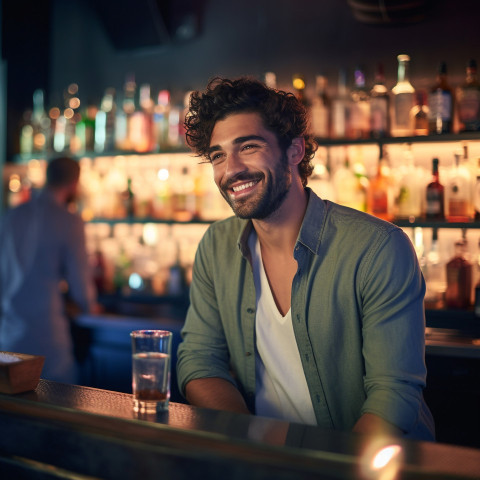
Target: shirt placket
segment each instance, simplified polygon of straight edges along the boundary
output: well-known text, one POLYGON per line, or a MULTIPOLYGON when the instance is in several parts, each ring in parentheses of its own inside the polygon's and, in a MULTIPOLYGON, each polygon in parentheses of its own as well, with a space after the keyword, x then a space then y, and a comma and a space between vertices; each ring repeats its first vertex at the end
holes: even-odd
MULTIPOLYGON (((308 307, 312 299, 307 296, 307 276, 304 270, 308 253, 306 248, 298 242, 295 248, 294 256, 298 263, 298 268, 292 284, 292 296, 291 305, 293 328, 298 347, 303 368, 310 394, 318 425, 331 428, 334 428, 333 420, 328 407, 322 380, 322 376, 317 366, 313 349, 309 336, 307 326, 308 325, 307 318, 308 307)), ((316 333, 321 335, 321 331, 316 333)))

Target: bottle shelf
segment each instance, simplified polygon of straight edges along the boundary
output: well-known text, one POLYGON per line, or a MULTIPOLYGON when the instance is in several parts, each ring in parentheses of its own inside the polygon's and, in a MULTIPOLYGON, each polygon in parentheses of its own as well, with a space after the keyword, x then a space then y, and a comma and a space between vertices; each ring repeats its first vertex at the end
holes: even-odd
POLYGON ((216 220, 191 219, 193 220, 184 221, 176 219, 160 219, 148 217, 127 217, 123 218, 94 218, 88 221, 88 223, 113 225, 120 224, 145 224, 149 223, 160 224, 174 225, 175 224, 196 225, 203 224, 207 225, 212 223, 216 220))
POLYGON ((346 138, 336 139, 317 139, 318 144, 325 147, 334 146, 363 145, 382 145, 412 143, 430 143, 447 142, 470 141, 480 141, 480 132, 462 132, 464 133, 421 136, 393 137, 372 138, 350 139, 346 138))
MULTIPOLYGON (((172 225, 177 224, 193 225, 198 224, 209 225, 217 220, 195 219, 185 221, 174 219, 160 219, 148 217, 127 217, 125 218, 94 218, 88 221, 88 223, 100 224, 100 223, 112 225, 121 224, 144 224, 148 223, 172 225)), ((446 228, 453 229, 480 229, 480 221, 462 222, 435 221, 419 220, 412 222, 405 220, 394 220, 391 222, 402 228, 413 228, 417 227, 442 229, 446 228)))
MULTIPOLYGON (((471 141, 480 141, 480 132, 464 132, 457 133, 421 136, 393 137, 369 138, 352 139, 346 138, 333 139, 327 138, 317 138, 316 140, 319 145, 324 147, 335 146, 364 145, 381 145, 413 143, 433 143, 448 142, 471 141)), ((88 151, 70 154, 75 157, 83 157, 92 158, 122 156, 142 156, 181 153, 191 153, 191 150, 186 146, 180 146, 156 151, 142 152, 117 150, 113 151, 103 152, 88 151)), ((20 164, 25 163, 33 159, 44 159, 60 155, 61 153, 39 153, 29 154, 16 154, 11 158, 11 162, 20 164)))
POLYGON ((406 220, 392 220, 394 224, 402 228, 406 228, 410 227, 413 228, 417 227, 442 229, 446 228, 453 229, 480 229, 480 221, 462 222, 435 221, 423 220, 417 220, 413 222, 406 220))
POLYGON ((48 159, 63 155, 67 155, 76 158, 90 158, 113 157, 122 156, 126 157, 137 156, 144 156, 187 153, 191 153, 191 150, 185 146, 180 146, 161 150, 144 152, 118 150, 101 152, 89 151, 73 153, 51 152, 43 153, 41 152, 29 154, 16 154, 10 158, 11 163, 20 164, 24 164, 34 159, 48 159))

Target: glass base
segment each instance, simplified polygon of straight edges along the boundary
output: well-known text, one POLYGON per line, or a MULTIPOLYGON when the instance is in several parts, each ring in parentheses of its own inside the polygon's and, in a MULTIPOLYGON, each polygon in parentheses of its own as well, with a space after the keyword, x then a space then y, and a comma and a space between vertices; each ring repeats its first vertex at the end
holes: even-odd
POLYGON ((134 404, 133 408, 134 412, 138 413, 153 414, 159 412, 163 412, 168 410, 168 406, 169 402, 168 400, 156 401, 151 401, 134 399, 134 404))

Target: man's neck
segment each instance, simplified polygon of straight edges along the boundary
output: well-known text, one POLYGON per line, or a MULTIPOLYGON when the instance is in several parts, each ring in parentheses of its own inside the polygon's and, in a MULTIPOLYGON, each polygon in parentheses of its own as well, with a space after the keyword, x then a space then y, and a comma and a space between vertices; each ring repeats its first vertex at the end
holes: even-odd
POLYGON ((255 229, 259 239, 262 250, 267 249, 271 251, 275 251, 281 254, 292 254, 295 243, 299 233, 308 202, 308 196, 307 191, 303 189, 291 189, 281 207, 269 218, 262 220, 252 220, 255 229))
POLYGON ((63 188, 54 188, 46 187, 47 190, 51 196, 55 201, 57 203, 60 205, 66 205, 67 195, 67 191, 63 188))

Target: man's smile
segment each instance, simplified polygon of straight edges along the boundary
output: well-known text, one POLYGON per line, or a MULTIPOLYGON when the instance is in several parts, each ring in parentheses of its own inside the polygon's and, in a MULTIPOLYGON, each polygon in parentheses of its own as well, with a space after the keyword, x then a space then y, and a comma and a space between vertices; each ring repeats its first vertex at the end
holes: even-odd
POLYGON ((238 185, 232 187, 233 192, 236 193, 241 192, 252 187, 258 183, 258 180, 254 180, 256 181, 251 181, 238 185))

